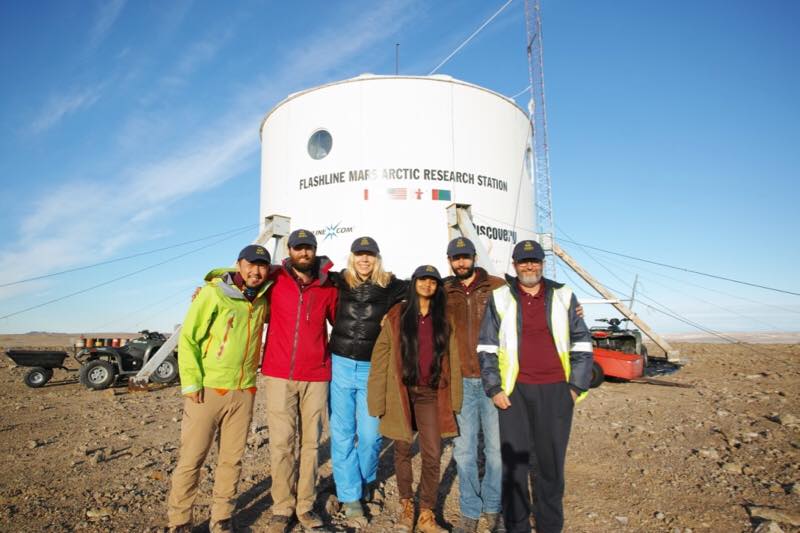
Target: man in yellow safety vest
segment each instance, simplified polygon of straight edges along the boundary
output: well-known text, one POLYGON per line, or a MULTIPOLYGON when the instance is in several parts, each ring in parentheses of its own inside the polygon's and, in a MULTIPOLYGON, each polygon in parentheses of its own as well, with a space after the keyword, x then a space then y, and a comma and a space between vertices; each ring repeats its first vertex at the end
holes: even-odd
POLYGON ((493 291, 482 322, 478 348, 484 390, 499 410, 500 445, 503 462, 503 511, 506 527, 510 533, 530 532, 531 501, 528 488, 529 464, 533 466, 536 501, 533 506, 537 533, 561 532, 563 526, 564 466, 574 404, 585 396, 589 387, 592 364, 592 348, 590 331, 577 311, 578 301, 568 287, 543 277, 544 250, 536 241, 526 240, 515 245, 512 257, 517 277, 506 276, 507 283, 493 291))

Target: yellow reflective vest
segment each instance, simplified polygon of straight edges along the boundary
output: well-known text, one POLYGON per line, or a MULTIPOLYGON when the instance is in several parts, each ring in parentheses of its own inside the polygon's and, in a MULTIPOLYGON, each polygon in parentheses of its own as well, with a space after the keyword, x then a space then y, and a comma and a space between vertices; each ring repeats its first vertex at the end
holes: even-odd
MULTIPOLYGON (((519 371, 519 332, 521 328, 521 314, 518 308, 517 279, 507 275, 507 284, 494 290, 483 319, 478 349, 481 366, 481 374, 487 395, 493 396, 502 389, 509 396, 513 390, 519 371)), ((570 288, 548 279, 543 279, 542 291, 544 289, 548 324, 567 382, 580 391, 579 401, 586 395, 591 377, 592 357, 591 335, 583 320, 576 315, 577 300, 570 288)))

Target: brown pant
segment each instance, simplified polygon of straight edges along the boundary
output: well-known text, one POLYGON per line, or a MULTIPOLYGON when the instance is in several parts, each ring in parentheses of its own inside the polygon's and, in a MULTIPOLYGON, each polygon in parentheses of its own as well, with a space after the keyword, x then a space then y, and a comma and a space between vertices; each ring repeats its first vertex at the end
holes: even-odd
MULTIPOLYGON (((408 392, 412 415, 412 425, 418 432, 418 438, 422 462, 422 468, 420 486, 420 508, 434 509, 436 504, 440 478, 441 444, 441 436, 439 426, 437 398, 437 391, 428 387, 409 387, 408 392)), ((398 489, 401 499, 413 499, 412 482, 413 478, 411 458, 411 443, 395 439, 394 443, 395 449, 394 458, 398 489)))
POLYGON ((254 394, 247 390, 230 390, 223 395, 207 387, 204 391, 204 403, 198 404, 187 398, 184 402, 179 459, 172 476, 172 486, 168 501, 168 518, 170 527, 190 523, 192 516, 192 506, 197 493, 200 471, 216 434, 219 430, 218 451, 218 462, 214 475, 213 500, 211 511, 211 523, 230 518, 235 508, 237 487, 253 409, 254 394))
POLYGON ((322 421, 327 408, 328 382, 313 382, 289 380, 267 376, 265 386, 267 419, 269 431, 273 507, 272 512, 277 515, 291 516, 294 511, 298 516, 312 510, 316 496, 316 489, 318 458, 322 421), (295 442, 299 419, 300 458, 298 471, 295 455, 295 442))

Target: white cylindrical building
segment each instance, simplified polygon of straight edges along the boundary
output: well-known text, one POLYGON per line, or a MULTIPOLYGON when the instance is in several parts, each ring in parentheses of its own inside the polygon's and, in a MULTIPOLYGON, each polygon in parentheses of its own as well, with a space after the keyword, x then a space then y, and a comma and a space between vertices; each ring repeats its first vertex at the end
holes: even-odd
POLYGON ((434 264, 447 276, 446 247, 449 239, 446 207, 453 203, 471 205, 473 222, 497 274, 509 271, 511 250, 516 241, 534 237, 535 219, 534 197, 527 152, 531 132, 527 115, 510 99, 493 91, 445 76, 419 77, 365 75, 292 94, 270 111, 262 121, 261 218, 276 214, 291 217, 291 229, 303 228, 316 233, 319 254, 329 256, 338 268, 344 268, 352 240, 366 234, 378 241, 386 268, 405 278, 420 264, 434 264))

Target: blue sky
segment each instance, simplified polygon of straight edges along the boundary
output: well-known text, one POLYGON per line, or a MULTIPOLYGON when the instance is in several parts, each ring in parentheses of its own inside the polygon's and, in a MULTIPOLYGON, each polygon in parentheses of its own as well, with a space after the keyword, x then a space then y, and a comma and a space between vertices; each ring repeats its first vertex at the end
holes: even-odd
MULTIPOLYGON (((168 328, 182 319, 191 290, 210 267, 230 264, 239 248, 257 234, 260 149, 258 127, 263 115, 290 92, 363 73, 393 74, 395 42, 401 42, 400 74, 426 74, 505 2, 498 1, 264 2, 158 2, 114 0, 99 2, 0 2, 0 63, 5 81, 0 87, 0 284, 123 257, 225 232, 221 236, 73 273, 0 288, 0 317, 128 274, 128 278, 0 321, 0 333, 39 330, 81 332, 168 328)), ((543 1, 545 65, 555 223, 564 248, 611 288, 627 293, 637 273, 643 303, 658 303, 715 331, 798 331, 799 297, 716 281, 584 249, 566 240, 800 293, 794 268, 800 258, 794 236, 799 227, 797 180, 800 166, 800 47, 796 32, 800 4, 793 1, 615 2, 543 1)), ((527 86, 523 2, 516 0, 440 71, 512 96, 527 86)), ((689 327, 639 304, 633 308, 662 332, 691 331, 689 327)), ((559 269, 559 279, 575 285, 579 295, 594 298, 594 294, 559 269)), ((607 308, 591 305, 590 318, 611 315, 607 308)), ((527 94, 516 99, 524 108, 527 94)))

